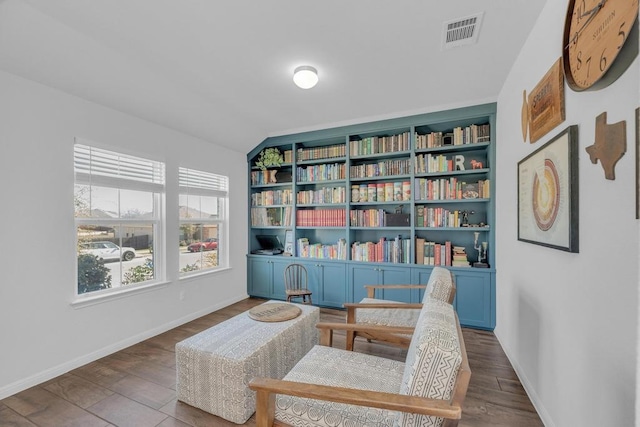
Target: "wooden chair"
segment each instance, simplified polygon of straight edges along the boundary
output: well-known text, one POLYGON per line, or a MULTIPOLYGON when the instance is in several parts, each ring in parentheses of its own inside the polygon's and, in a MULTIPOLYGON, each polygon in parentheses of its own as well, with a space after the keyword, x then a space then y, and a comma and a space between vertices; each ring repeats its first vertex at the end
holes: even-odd
MULTIPOLYGON (((380 299, 375 299, 375 291, 387 289, 425 289, 423 301, 430 297, 452 304, 455 297, 456 290, 455 277, 451 271, 443 267, 435 266, 426 285, 406 284, 390 285, 365 285, 368 296, 359 303, 345 303, 344 306, 347 310, 346 322, 350 324, 357 323, 385 326, 408 327, 414 327, 423 304, 419 303, 410 304, 380 299)), ((356 336, 360 336, 370 341, 375 340, 402 347, 407 348, 411 339, 411 334, 400 334, 391 332, 387 330, 370 332, 364 331, 346 331, 346 350, 352 350, 356 336)))
POLYGON ((302 298, 302 302, 306 304, 312 304, 312 299, 311 297, 312 293, 308 288, 308 277, 306 268, 300 264, 294 263, 287 266, 284 271, 284 280, 286 291, 287 302, 292 302, 291 300, 295 298, 302 298), (308 296, 308 302, 306 301, 308 296))
POLYGON ((471 374, 459 320, 450 304, 429 298, 425 303, 415 330, 405 363, 365 354, 343 350, 331 347, 334 330, 379 333, 384 330, 394 333, 410 333, 414 328, 338 323, 318 323, 321 332, 320 346, 315 346, 283 379, 253 378, 248 386, 256 392, 256 427, 269 427, 273 425, 298 425, 311 424, 319 427, 342 424, 357 427, 384 427, 392 424, 408 426, 431 425, 454 427, 458 425, 471 374))

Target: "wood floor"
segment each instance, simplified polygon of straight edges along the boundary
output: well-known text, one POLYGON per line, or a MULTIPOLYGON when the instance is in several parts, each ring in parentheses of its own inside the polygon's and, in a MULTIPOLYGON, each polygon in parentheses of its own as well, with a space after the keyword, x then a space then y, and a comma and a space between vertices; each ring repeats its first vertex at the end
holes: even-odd
MULTIPOLYGON (((0 401, 0 426, 82 427, 103 426, 135 427, 156 426, 234 426, 237 425, 177 401, 175 391, 176 379, 174 346, 178 342, 265 301, 258 299, 247 299, 96 361, 0 401)), ((471 380, 460 423, 460 427, 514 427, 539 426, 543 425, 494 335, 490 332, 464 329, 464 336, 472 372, 471 380)), ((363 341, 356 341, 356 350, 404 361, 405 351, 392 347, 363 341)), ((321 321, 344 321, 344 311, 321 309, 321 321)), ((344 348, 344 336, 336 335, 333 346, 344 348)), ((245 425, 252 427, 256 425, 253 416, 245 425)))

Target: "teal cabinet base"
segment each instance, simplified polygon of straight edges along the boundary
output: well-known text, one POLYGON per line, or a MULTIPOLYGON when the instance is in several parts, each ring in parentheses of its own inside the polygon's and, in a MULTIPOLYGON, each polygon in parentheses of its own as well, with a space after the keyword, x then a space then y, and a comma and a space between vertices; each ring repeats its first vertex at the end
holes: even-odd
MULTIPOLYGON (((387 284, 426 284, 433 267, 414 265, 393 265, 343 261, 303 259, 292 257, 248 255, 248 293, 252 296, 271 299, 285 300, 283 271, 289 263, 300 263, 306 267, 308 274, 308 287, 313 291, 312 300, 315 305, 333 308, 343 308, 344 302, 358 302, 367 295, 364 285, 387 284)), ((452 267, 456 281, 456 297, 453 304, 457 312, 462 326, 490 330, 495 328, 495 269, 458 268, 452 267)), ((412 303, 422 302, 424 291, 416 289, 378 292, 376 298, 412 303)))

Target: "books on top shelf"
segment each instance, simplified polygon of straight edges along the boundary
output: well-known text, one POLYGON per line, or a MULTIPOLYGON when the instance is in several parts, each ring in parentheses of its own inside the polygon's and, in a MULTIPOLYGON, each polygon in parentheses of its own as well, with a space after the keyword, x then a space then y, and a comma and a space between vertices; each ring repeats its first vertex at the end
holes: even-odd
POLYGON ((387 240, 384 236, 377 242, 353 242, 351 249, 351 260, 355 261, 374 262, 403 263, 410 264, 410 239, 405 239, 398 235, 393 240, 387 240))
POLYGON ((389 153, 403 151, 408 151, 410 148, 410 132, 405 132, 401 134, 389 136, 378 136, 363 138, 364 139, 349 142, 350 153, 351 157, 382 153, 389 153))
POLYGON ((415 133, 416 149, 434 148, 449 145, 461 145, 484 142, 490 142, 490 125, 488 124, 475 125, 475 124, 465 127, 456 127, 450 132, 432 132, 424 135, 415 133))
POLYGON ((327 159, 346 156, 346 144, 336 144, 336 145, 313 147, 311 148, 297 148, 297 161, 303 161, 314 160, 327 159))

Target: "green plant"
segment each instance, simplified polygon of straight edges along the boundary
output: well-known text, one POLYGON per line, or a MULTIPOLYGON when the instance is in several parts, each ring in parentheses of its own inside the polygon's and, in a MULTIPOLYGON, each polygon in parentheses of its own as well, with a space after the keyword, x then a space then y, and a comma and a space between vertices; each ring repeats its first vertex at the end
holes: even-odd
POLYGON ((79 254, 77 259, 78 269, 78 293, 80 294, 104 289, 111 288, 111 279, 110 270, 104 265, 104 261, 96 256, 89 254, 79 254))
POLYGON ((256 164, 261 170, 265 170, 269 167, 279 167, 284 161, 283 157, 279 149, 271 147, 272 148, 267 148, 261 151, 258 160, 256 164))
POLYGON ((154 273, 153 263, 151 259, 145 259, 145 264, 133 267, 125 273, 123 277, 122 284, 125 285, 141 282, 153 279, 154 273))

